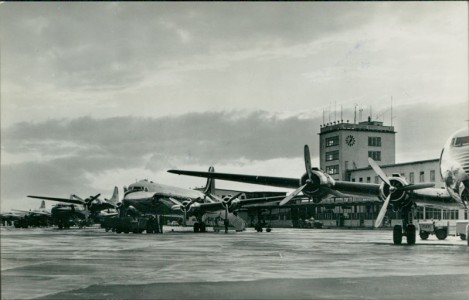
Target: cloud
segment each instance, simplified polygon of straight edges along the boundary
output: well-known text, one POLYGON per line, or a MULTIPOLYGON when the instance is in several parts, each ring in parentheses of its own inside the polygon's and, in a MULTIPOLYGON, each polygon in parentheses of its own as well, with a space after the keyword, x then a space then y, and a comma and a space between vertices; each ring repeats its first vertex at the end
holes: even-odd
POLYGON ((298 156, 297 149, 306 138, 315 136, 309 129, 318 125, 319 119, 306 119, 295 116, 280 118, 264 111, 249 112, 234 111, 232 112, 218 112, 192 113, 179 116, 154 118, 118 117, 103 119, 85 117, 72 120, 56 119, 38 123, 30 123, 22 122, 2 131, 3 150, 9 153, 23 154, 28 153, 38 153, 46 157, 68 153, 71 159, 81 158, 86 160, 97 159, 89 164, 96 167, 106 167, 111 160, 120 163, 117 159, 124 158, 141 157, 152 154, 151 160, 158 160, 179 157, 203 163, 208 163, 221 160, 234 160, 242 158, 250 160, 298 156))

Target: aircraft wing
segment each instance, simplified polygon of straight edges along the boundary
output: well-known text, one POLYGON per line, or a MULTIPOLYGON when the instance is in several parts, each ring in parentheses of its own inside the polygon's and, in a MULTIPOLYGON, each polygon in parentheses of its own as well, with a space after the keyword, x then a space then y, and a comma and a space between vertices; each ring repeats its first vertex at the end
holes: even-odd
POLYGON ((465 208, 464 204, 459 202, 452 197, 451 196, 446 189, 430 188, 425 189, 417 190, 412 193, 411 196, 413 200, 417 206, 423 206, 436 208, 441 209, 452 209, 465 208))
POLYGON ((26 197, 32 198, 48 200, 62 202, 66 203, 79 204, 83 205, 84 203, 84 201, 76 199, 64 198, 59 198, 40 196, 35 196, 29 195, 26 197))
MULTIPOLYGON (((210 178, 231 181, 279 187, 286 188, 297 188, 300 186, 299 179, 294 178, 262 176, 239 174, 220 173, 210 172, 204 172, 181 170, 170 170, 167 172, 181 175, 185 175, 199 177, 210 178)), ((336 181, 334 186, 321 188, 326 188, 328 193, 336 197, 366 196, 373 197, 379 197, 379 184, 342 181, 336 181)))
POLYGON ((210 178, 231 181, 272 186, 286 188, 296 188, 300 187, 298 178, 275 177, 250 175, 240 174, 218 173, 214 172, 204 172, 181 170, 168 170, 168 172, 180 175, 185 175, 199 177, 210 178))
POLYGON ((43 215, 50 216, 50 213, 46 211, 29 211, 16 209, 12 209, 12 211, 21 212, 19 213, 34 215, 43 215))
POLYGON ((344 195, 341 197, 354 197, 359 196, 368 197, 379 198, 380 188, 380 184, 368 183, 353 182, 343 181, 335 181, 335 183, 332 187, 328 188, 344 195))

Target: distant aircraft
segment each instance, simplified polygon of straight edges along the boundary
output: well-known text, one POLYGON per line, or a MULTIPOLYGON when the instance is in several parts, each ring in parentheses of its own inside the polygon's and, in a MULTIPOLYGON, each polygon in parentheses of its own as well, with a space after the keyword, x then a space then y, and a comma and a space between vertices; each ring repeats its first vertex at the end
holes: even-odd
MULTIPOLYGON (((132 184, 125 191, 124 199, 122 201, 121 211, 125 214, 136 215, 144 214, 167 215, 179 214, 185 224, 189 217, 194 216, 196 220, 193 226, 194 232, 206 232, 206 224, 204 220, 208 217, 222 220, 227 233, 229 225, 239 231, 245 230, 245 221, 238 216, 236 212, 239 208, 245 205, 278 201, 284 198, 283 196, 258 198, 252 199, 240 199, 238 198, 242 193, 222 199, 213 194, 215 187, 215 183, 213 179, 208 179, 206 186, 203 192, 197 190, 187 189, 161 184, 146 180, 142 180, 132 184)), ((210 167, 209 174, 214 171, 213 167, 210 167)))
POLYGON ((45 205, 45 201, 42 201, 40 207, 37 209, 27 211, 27 210, 12 209, 11 212, 4 213, 0 214, 0 218, 2 221, 3 225, 14 223, 15 227, 19 227, 26 228, 32 226, 47 226, 50 224, 51 216, 51 211, 46 209, 45 205))
MULTIPOLYGON (((96 219, 98 218, 101 211, 106 210, 115 210, 117 208, 119 199, 118 188, 115 187, 111 198, 102 200, 98 198, 100 194, 83 199, 73 193, 69 198, 61 198, 42 196, 37 196, 27 195, 31 198, 62 202, 53 207, 51 210, 52 219, 54 224, 58 225, 59 229, 65 228, 69 228, 71 223, 82 227, 89 224, 89 218, 96 219)), ((113 215, 118 214, 115 211, 113 215)))
POLYGON ((397 175, 387 177, 378 165, 369 157, 369 162, 372 168, 382 180, 382 184, 362 183, 343 181, 336 181, 326 173, 319 169, 311 167, 309 148, 305 144, 304 153, 306 173, 299 178, 291 178, 248 175, 242 174, 212 173, 182 170, 169 170, 168 172, 177 174, 265 185, 296 189, 278 204, 281 206, 285 204, 301 192, 306 196, 317 202, 329 197, 359 196, 376 197, 384 201, 375 223, 375 228, 380 226, 389 205, 402 213, 403 226, 395 225, 393 229, 393 240, 395 244, 401 244, 403 235, 407 237, 407 244, 415 244, 416 229, 412 222, 414 213, 414 209, 417 204, 422 204, 445 208, 467 207, 469 200, 469 140, 468 129, 464 128, 452 135, 442 150, 440 162, 440 170, 447 190, 431 188, 435 185, 430 183, 410 184, 404 178, 397 175))

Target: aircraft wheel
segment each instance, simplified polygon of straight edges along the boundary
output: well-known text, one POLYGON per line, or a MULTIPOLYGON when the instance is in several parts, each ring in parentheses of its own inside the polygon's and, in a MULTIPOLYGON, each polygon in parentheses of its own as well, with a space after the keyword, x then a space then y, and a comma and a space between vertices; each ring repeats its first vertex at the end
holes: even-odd
POLYGON ((419 235, 422 240, 427 240, 429 236, 429 233, 424 231, 420 231, 419 235))
POLYGON ((393 228, 393 241, 395 245, 400 245, 402 242, 402 226, 400 225, 395 225, 393 228))
POLYGON ((439 229, 435 231, 435 233, 436 237, 440 240, 442 240, 446 239, 447 235, 447 233, 446 229, 439 229))
POLYGON ((106 227, 105 230, 107 232, 111 231, 110 230, 110 228, 106 227))
POLYGON ((194 223, 193 228, 194 232, 196 233, 200 231, 200 228, 199 223, 194 223))
POLYGON ((414 245, 416 241, 416 229, 415 225, 412 224, 407 226, 406 234, 407 236, 407 244, 410 245, 414 245))
POLYGON ((466 235, 465 234, 461 234, 460 237, 461 240, 466 240, 466 235))
POLYGON ((201 223, 200 226, 200 232, 206 232, 206 224, 205 223, 201 223))
POLYGON ((116 230, 116 233, 120 234, 122 232, 120 228, 116 228, 115 232, 116 230))

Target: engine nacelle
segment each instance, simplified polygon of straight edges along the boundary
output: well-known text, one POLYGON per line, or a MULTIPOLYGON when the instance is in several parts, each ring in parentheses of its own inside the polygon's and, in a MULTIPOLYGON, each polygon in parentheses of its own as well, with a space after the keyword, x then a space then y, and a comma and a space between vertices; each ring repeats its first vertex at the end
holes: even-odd
POLYGON ((236 199, 232 200, 228 208, 229 212, 232 212, 236 210, 241 206, 240 203, 241 203, 239 199, 236 199))
MULTIPOLYGON (((320 170, 313 168, 312 171, 311 182, 304 188, 302 192, 310 198, 319 199, 323 198, 329 195, 329 191, 320 188, 325 187, 329 188, 335 185, 334 179, 328 174, 320 170)), ((300 186, 308 183, 308 175, 306 172, 300 179, 300 186)))
MULTIPOLYGON (((412 204, 412 202, 406 191, 402 191, 398 190, 399 191, 393 191, 391 195, 390 204, 393 208, 397 210, 408 206, 412 204)), ((408 185, 408 184, 404 178, 399 176, 388 177, 389 181, 394 188, 402 187, 408 185)), ((380 186, 380 198, 384 201, 388 196, 391 193, 390 188, 385 182, 382 182, 380 186)))

